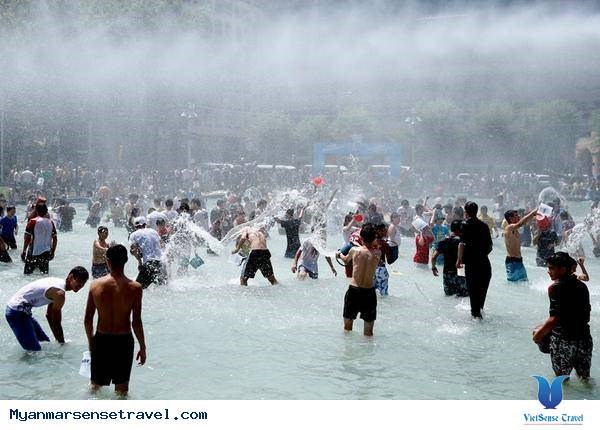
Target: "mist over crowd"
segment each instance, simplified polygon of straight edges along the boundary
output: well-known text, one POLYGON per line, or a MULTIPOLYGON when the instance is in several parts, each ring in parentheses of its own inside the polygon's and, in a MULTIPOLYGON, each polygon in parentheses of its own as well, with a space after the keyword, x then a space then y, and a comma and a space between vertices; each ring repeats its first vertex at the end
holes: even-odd
MULTIPOLYGON (((425 169, 500 173, 506 170, 591 174, 591 153, 576 153, 576 140, 600 129, 599 75, 600 15, 596 2, 548 2, 502 1, 488 2, 222 1, 151 0, 146 2, 77 0, 69 1, 7 1, 0 7, 2 75, 0 79, 0 108, 3 112, 4 176, 8 175, 8 166, 36 168, 42 163, 67 161, 95 168, 141 166, 160 170, 183 168, 195 163, 252 161, 296 165, 311 164, 315 142, 397 143, 404 164, 425 169)), ((386 164, 386 159, 372 159, 371 164, 386 164)), ((332 164, 347 164, 347 160, 333 160, 332 164)))

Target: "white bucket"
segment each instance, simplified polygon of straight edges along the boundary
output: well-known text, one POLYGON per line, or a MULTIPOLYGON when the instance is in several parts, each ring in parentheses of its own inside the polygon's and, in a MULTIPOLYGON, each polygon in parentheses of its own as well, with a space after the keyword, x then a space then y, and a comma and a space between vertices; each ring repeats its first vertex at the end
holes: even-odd
POLYGON ((429 224, 420 218, 417 218, 413 220, 412 225, 415 229, 415 230, 420 231, 429 224))
POLYGON ((553 209, 552 207, 543 203, 540 203, 537 213, 544 216, 548 217, 552 217, 552 213, 553 209))

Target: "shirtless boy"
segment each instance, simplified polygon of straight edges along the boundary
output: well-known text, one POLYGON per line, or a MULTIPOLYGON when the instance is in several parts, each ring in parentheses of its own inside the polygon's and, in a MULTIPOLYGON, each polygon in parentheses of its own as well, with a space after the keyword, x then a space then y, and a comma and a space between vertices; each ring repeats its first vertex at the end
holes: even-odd
POLYGON ((264 276, 273 285, 277 284, 272 265, 270 260, 271 254, 267 247, 266 236, 262 230, 248 227, 242 234, 239 241, 239 246, 243 246, 244 243, 248 243, 251 250, 246 263, 245 269, 240 278, 240 284, 245 287, 249 278, 253 278, 259 269, 264 276))
POLYGON ((91 385, 94 390, 114 383, 116 392, 121 395, 127 395, 134 351, 134 340, 131 332, 132 328, 140 346, 136 357, 140 366, 146 362, 146 347, 141 316, 142 302, 142 288, 141 284, 126 277, 124 273, 124 267, 127 260, 127 249, 122 245, 115 245, 108 248, 106 253, 107 263, 110 271, 109 275, 94 281, 90 287, 85 314, 84 324, 91 354, 91 385), (98 310, 98 317, 95 335, 93 328, 94 313, 98 310))
POLYGON ((336 257, 342 259, 345 263, 352 262, 352 277, 350 281, 350 285, 345 295, 343 315, 344 319, 344 330, 351 331, 353 327, 353 323, 359 312, 364 322, 364 336, 373 336, 373 329, 376 317, 377 298, 373 284, 374 275, 379 262, 381 258, 381 251, 377 246, 375 227, 371 224, 365 224, 359 233, 362 240, 362 245, 352 247, 346 256, 336 252, 336 257))
POLYGON ((520 219, 517 210, 507 210, 504 215, 507 224, 504 229, 504 238, 507 255, 505 262, 507 280, 511 282, 527 281, 527 273, 523 264, 523 260, 521 254, 521 243, 519 229, 533 218, 537 214, 537 209, 535 209, 520 219))

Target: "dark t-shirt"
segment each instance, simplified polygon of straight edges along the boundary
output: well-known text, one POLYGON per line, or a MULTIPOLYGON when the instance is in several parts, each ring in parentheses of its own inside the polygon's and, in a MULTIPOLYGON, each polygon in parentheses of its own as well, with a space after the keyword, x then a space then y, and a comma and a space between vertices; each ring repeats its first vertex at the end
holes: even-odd
POLYGON ((11 242, 15 242, 14 230, 17 223, 17 219, 16 215, 9 219, 7 216, 0 218, 0 234, 3 239, 11 242))
POLYGON ((484 222, 476 218, 470 218, 464 222, 460 238, 461 238, 460 242, 464 243, 465 247, 463 257, 463 262, 466 264, 471 264, 487 260, 487 256, 492 250, 493 245, 489 228, 484 222))
POLYGON ((437 250, 439 253, 444 255, 444 262, 443 273, 457 272, 456 265, 457 258, 458 252, 458 246, 460 242, 460 238, 456 236, 452 236, 444 239, 437 244, 437 250))
POLYGON ((288 219, 280 222, 281 226, 285 230, 287 239, 287 244, 286 255, 290 254, 290 253, 294 254, 300 247, 299 228, 301 223, 301 219, 288 219))
POLYGON ((590 318, 591 308, 588 288, 584 283, 576 279, 575 275, 570 275, 562 279, 559 279, 550 286, 548 292, 550 300, 550 304, 549 315, 558 317, 558 325, 553 329, 553 333, 567 340, 579 340, 588 338, 590 334, 589 322, 590 318))
POLYGON ((541 232, 538 239, 537 250, 537 257, 543 260, 550 256, 554 253, 554 245, 559 241, 556 231, 551 230, 541 232))

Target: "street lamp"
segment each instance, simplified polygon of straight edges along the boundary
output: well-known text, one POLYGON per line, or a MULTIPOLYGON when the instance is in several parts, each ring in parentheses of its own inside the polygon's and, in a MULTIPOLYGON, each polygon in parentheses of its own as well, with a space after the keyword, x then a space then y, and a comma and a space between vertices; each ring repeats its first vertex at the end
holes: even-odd
POLYGON ((186 119, 187 137, 186 141, 187 153, 187 168, 189 169, 191 166, 191 137, 190 124, 190 120, 195 119, 199 117, 199 115, 196 111, 196 107, 194 103, 189 102, 185 110, 180 113, 180 117, 184 118, 186 119))
POLYGON ((416 114, 416 109, 412 108, 410 113, 411 114, 404 119, 405 123, 409 125, 411 130, 411 145, 410 147, 411 167, 414 167, 414 155, 415 133, 415 126, 423 120, 416 114))

